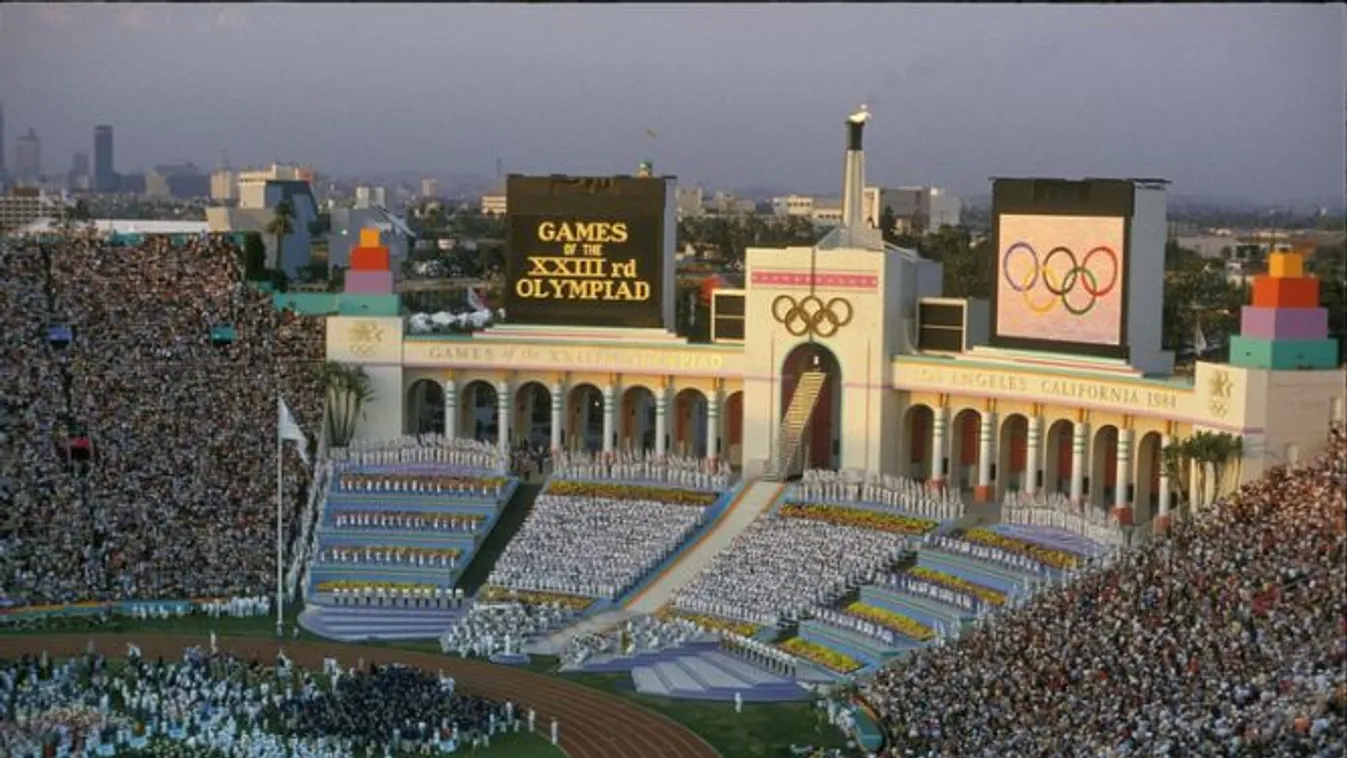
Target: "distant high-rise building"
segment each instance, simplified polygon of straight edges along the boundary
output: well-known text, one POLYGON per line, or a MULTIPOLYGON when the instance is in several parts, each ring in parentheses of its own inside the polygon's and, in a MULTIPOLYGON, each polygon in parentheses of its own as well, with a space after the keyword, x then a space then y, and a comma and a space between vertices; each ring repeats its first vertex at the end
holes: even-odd
POLYGON ((300 181, 312 184, 314 180, 314 170, 308 166, 292 164, 273 164, 266 169, 241 171, 236 174, 238 204, 240 208, 251 209, 266 207, 266 187, 269 182, 282 181, 300 181))
POLYGON ((228 168, 222 168, 212 172, 210 179, 210 196, 213 201, 230 201, 238 199, 238 176, 234 171, 228 168))
POLYGON ((94 169, 93 174, 95 191, 103 193, 109 193, 118 191, 118 181, 114 166, 113 139, 113 127, 109 125, 100 125, 95 127, 94 134, 94 169))
POLYGON ((146 194, 153 197, 185 199, 210 196, 210 176, 204 173, 193 163, 156 166, 146 177, 146 194))
POLYGON ((67 178, 67 184, 69 189, 77 191, 86 191, 91 189, 92 181, 90 174, 91 163, 89 153, 85 151, 76 151, 73 155, 70 171, 67 178))
POLYGON ((435 198, 439 196, 439 183, 437 179, 431 178, 421 179, 421 196, 427 198, 435 198))
POLYGON ((3 103, 0 103, 0 176, 5 175, 5 139, 4 118, 3 103))
POLYGON ((387 207, 387 188, 380 186, 370 186, 360 185, 355 188, 355 207, 359 209, 375 207, 387 207))
POLYGON ((19 138, 17 144, 15 162, 15 173, 20 180, 37 181, 41 175, 40 141, 34 129, 30 127, 25 135, 19 138))

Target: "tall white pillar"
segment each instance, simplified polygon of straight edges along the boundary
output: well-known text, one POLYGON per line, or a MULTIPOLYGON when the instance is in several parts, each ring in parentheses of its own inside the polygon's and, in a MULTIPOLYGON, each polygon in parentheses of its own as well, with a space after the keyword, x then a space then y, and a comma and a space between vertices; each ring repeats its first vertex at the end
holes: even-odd
POLYGON ((1022 489, 1026 494, 1033 495, 1038 492, 1038 478, 1042 463, 1041 457, 1042 437, 1042 417, 1034 416, 1028 420, 1028 427, 1026 445, 1025 481, 1022 489))
POLYGON ((551 412, 550 445, 554 454, 561 449, 564 424, 564 403, 563 386, 559 383, 553 383, 550 388, 551 412))
MULTIPOLYGON (((1161 519, 1170 517, 1171 497, 1171 487, 1169 473, 1162 456, 1158 482, 1159 489, 1158 498, 1158 515, 1161 519)), ((1166 434, 1161 437, 1160 445, 1162 451, 1172 443, 1172 437, 1166 434)))
POLYGON ((1079 505, 1083 501, 1084 487, 1084 480, 1086 466, 1085 453, 1089 430, 1089 424, 1086 422, 1076 421, 1073 427, 1071 458, 1072 466, 1070 486, 1070 499, 1073 504, 1079 505))
POLYGON ((444 433, 447 438, 454 439, 459 435, 458 426, 460 414, 458 393, 455 381, 451 379, 444 382, 444 433))
POLYGON ((932 437, 932 444, 931 483, 938 485, 943 484, 946 476, 945 465, 947 442, 948 410, 944 407, 938 407, 933 410, 932 437))
POLYGON ((706 444, 706 456, 713 460, 719 458, 720 424, 720 396, 718 392, 713 392, 707 398, 707 424, 705 432, 706 444))
POLYGON ((615 389, 611 384, 602 388, 603 408, 603 442, 602 449, 605 454, 613 452, 614 440, 615 403, 616 395, 615 389))
POLYGON ((980 416, 979 437, 978 481, 975 493, 976 499, 984 502, 991 499, 992 471, 995 455, 995 447, 994 442, 996 427, 996 413, 989 411, 983 411, 980 416))
POLYGON ((655 393, 656 427, 655 453, 657 457, 665 457, 667 450, 667 428, 668 394, 666 389, 660 388, 655 393))
POLYGON ((497 446, 500 451, 506 453, 510 452, 512 421, 512 406, 510 394, 510 385, 506 382, 501 382, 496 385, 498 413, 497 426, 498 435, 497 446))
POLYGON ((1115 477, 1115 490, 1114 507, 1121 508, 1131 507, 1133 504, 1128 496, 1128 489, 1131 482, 1131 467, 1133 439, 1133 429, 1119 429, 1117 437, 1117 447, 1115 477))

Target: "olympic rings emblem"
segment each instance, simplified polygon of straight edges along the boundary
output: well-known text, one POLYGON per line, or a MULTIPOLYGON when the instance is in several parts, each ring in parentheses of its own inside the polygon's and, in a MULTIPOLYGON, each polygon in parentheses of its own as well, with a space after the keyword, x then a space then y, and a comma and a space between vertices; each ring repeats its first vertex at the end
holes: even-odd
POLYGON ((792 336, 799 337, 809 334, 824 338, 834 336, 839 329, 850 323, 854 315, 851 303, 843 298, 833 298, 825 303, 822 299, 814 295, 808 295, 798 302, 790 295, 782 294, 775 298, 771 307, 773 318, 785 327, 792 336))
POLYGON ((1064 246, 1055 246, 1041 260, 1033 246, 1021 240, 1008 247, 1003 254, 1001 262, 1002 276, 1010 289, 1021 294, 1027 307, 1034 312, 1040 314, 1050 311, 1059 301, 1067 312, 1075 316, 1081 316, 1091 311, 1100 299, 1111 293, 1119 281, 1120 269, 1117 253, 1109 246, 1096 246, 1079 259, 1072 250, 1064 246), (1012 269, 1012 257, 1028 256, 1029 263, 1012 269), (1037 301, 1034 296, 1039 284, 1047 294, 1037 301), (1016 277, 1013 271, 1025 270, 1023 277, 1016 277), (1084 292, 1084 297, 1072 297, 1077 292, 1084 292), (1101 261, 1092 266, 1097 255, 1101 261), (1102 273, 1108 273, 1106 281, 1102 273))

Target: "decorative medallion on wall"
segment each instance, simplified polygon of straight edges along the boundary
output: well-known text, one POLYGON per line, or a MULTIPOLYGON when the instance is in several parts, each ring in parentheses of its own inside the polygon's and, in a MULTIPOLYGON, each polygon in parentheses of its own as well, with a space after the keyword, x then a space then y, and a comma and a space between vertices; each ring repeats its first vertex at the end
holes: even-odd
POLYGON ((1229 413, 1233 387, 1233 383, 1230 379, 1227 371, 1219 370, 1214 372, 1209 382, 1209 410, 1215 417, 1224 419, 1229 413))
POLYGON ((383 329, 374 321, 359 321, 352 325, 348 332, 348 340, 350 344, 350 350, 352 354, 361 357, 369 357, 375 354, 383 340, 383 329))
POLYGON ((811 335, 822 338, 832 337, 843 327, 850 323, 854 315, 853 305, 846 298, 836 297, 825 301, 814 295, 808 295, 798 300, 792 295, 781 294, 772 301, 771 312, 774 320, 783 325, 789 334, 798 337, 811 335))

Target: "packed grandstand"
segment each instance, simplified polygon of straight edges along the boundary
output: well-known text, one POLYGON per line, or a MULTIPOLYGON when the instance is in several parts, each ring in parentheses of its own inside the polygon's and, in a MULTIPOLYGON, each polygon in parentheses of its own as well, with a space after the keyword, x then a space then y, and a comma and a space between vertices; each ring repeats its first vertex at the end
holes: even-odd
MULTIPOLYGON (((1045 543, 1007 525, 972 523, 960 504, 910 480, 809 472, 680 585, 657 615, 634 615, 567 637, 553 653, 580 667, 719 639, 724 650, 701 654, 698 672, 724 652, 773 672, 832 674, 831 684, 859 679, 863 698, 887 726, 890 755, 1342 755, 1347 698, 1347 534, 1347 439, 1335 428, 1325 454, 1306 466, 1276 469, 1232 496, 1174 522, 1165 536, 1107 553, 1086 540, 1045 543)), ((237 250, 224 238, 151 239, 127 248, 84 234, 62 240, 0 244, 0 316, 6 325, 1 366, 6 414, 0 474, 8 499, 0 592, 12 606, 118 599, 269 598, 275 589, 273 459, 276 397, 284 395, 304 429, 321 429, 323 321, 283 312, 242 280, 237 250)), ((447 594, 499 518, 513 489, 495 448, 474 441, 408 438, 341 450, 312 562, 323 571, 305 599, 342 598, 344 609, 426 613, 444 652, 465 657, 511 654, 621 600, 654 578, 729 511, 737 485, 722 464, 682 458, 606 460, 557 453, 551 477, 495 563, 475 604, 449 603, 447 594)), ((308 689, 275 707, 295 740, 329 739, 335 756, 405 738, 416 748, 475 739, 520 720, 505 705, 449 692, 412 673, 353 672, 340 701, 308 689), (426 715, 408 732, 380 714, 413 694, 426 715)), ((77 681, 88 690, 30 702, 19 696, 27 731, 4 734, 15 756, 42 743, 56 711, 112 696, 120 714, 137 717, 138 694, 86 676, 91 659, 50 667, 52 681, 77 681)), ((229 689, 218 719, 199 726, 204 744, 233 746, 251 722, 250 694, 229 689)), ((300 507, 311 478, 297 457, 287 457, 286 544, 297 543, 300 507)), ((93 707, 78 717, 98 723, 97 740, 133 739, 135 718, 119 721, 93 707)), ((202 664, 187 662, 153 676, 208 689, 202 664)), ((0 670, 0 687, 10 696, 39 663, 23 660, 0 670)), ((269 755, 271 737, 258 733, 247 755, 269 755)), ((200 699, 186 690, 176 695, 185 709, 200 699)), ((244 665, 220 658, 209 670, 244 665)))
MULTIPOLYGON (((275 556, 261 546, 275 545, 273 450, 277 395, 283 395, 302 425, 316 430, 322 408, 323 323, 272 308, 270 297, 245 285, 236 248, 224 237, 148 237, 140 245, 116 246, 106 237, 80 233, 60 240, 12 240, 0 246, 0 375, 6 425, 0 477, 11 501, 3 547, 6 601, 24 603, 62 603, 88 599, 245 596, 275 592, 275 556), (92 466, 76 461, 91 455, 92 466)), ((293 540, 296 513, 308 476, 292 453, 287 460, 286 510, 293 540)))

